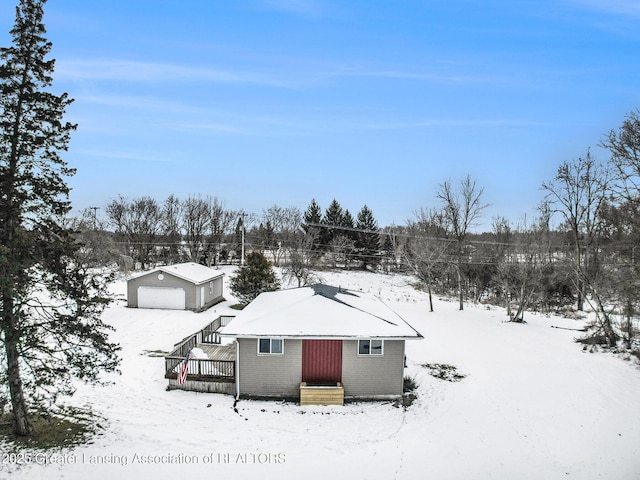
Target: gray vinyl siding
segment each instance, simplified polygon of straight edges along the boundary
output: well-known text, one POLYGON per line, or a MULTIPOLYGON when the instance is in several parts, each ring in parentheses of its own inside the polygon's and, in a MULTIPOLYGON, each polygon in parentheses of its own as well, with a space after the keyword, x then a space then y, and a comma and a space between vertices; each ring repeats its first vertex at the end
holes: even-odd
POLYGON ((210 281, 205 284, 205 288, 206 294, 205 300, 206 306, 210 306, 223 300, 223 278, 219 277, 210 281), (210 293, 210 282, 213 282, 213 291, 214 292, 210 293))
POLYGON ((163 273, 165 279, 161 280, 157 279, 160 272, 150 272, 152 273, 131 279, 127 283, 128 307, 138 307, 138 287, 142 286, 151 287, 182 288, 186 293, 186 308, 191 309, 195 308, 196 302, 196 293, 193 284, 182 279, 171 275, 167 273, 163 273))
POLYGON ((237 379, 239 386, 240 397, 285 397, 298 398, 302 371, 302 341, 295 339, 284 339, 284 355, 258 355, 258 338, 242 338, 237 340, 238 344, 239 365, 237 379))
POLYGON ((342 381, 344 388, 345 398, 382 398, 402 395, 403 389, 405 340, 384 340, 383 355, 358 355, 358 340, 345 340, 343 344, 342 381))
MULTIPOLYGON (((204 287, 204 305, 203 310, 223 300, 222 293, 222 289, 223 281, 222 277, 220 277, 206 282, 195 287, 196 297, 196 310, 200 310, 201 300, 200 296, 204 287), (213 283, 213 289, 211 289, 211 283, 213 283)), ((191 308, 188 304, 187 308, 191 308)))
POLYGON ((212 280, 214 283, 213 294, 210 294, 210 286, 209 281, 202 284, 198 285, 165 272, 163 272, 164 280, 158 280, 158 274, 162 272, 156 271, 127 281, 127 298, 129 307, 138 307, 138 287, 142 286, 149 287, 182 288, 186 294, 186 308, 189 310, 200 310, 201 300, 200 301, 201 287, 204 287, 205 295, 205 308, 213 305, 223 300, 222 292, 223 284, 223 278, 219 277, 212 280))

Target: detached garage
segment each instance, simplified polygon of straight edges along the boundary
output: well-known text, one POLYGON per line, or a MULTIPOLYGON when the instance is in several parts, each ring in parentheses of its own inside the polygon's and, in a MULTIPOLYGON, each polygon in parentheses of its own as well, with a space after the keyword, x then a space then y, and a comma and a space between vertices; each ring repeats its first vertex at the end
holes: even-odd
POLYGON ((127 292, 128 306, 135 308, 146 308, 202 311, 223 300, 223 272, 194 263, 184 263, 169 266, 165 266, 130 277, 127 282, 127 292))

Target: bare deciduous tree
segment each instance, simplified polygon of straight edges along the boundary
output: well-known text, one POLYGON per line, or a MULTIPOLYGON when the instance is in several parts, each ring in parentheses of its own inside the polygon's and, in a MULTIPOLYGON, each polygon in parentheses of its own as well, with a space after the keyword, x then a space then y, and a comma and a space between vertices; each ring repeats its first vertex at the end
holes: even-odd
POLYGON ((128 253, 131 253, 136 261, 140 262, 142 269, 149 265, 151 253, 157 244, 161 229, 161 210, 156 200, 150 197, 146 196, 134 200, 130 202, 121 196, 107 205, 106 210, 109 219, 114 227, 119 238, 126 241, 128 253))
POLYGON ((97 215, 97 207, 92 207, 81 210, 78 215, 70 220, 70 228, 76 232, 76 236, 81 246, 78 252, 78 259, 83 265, 96 266, 103 266, 118 262, 119 254, 114 244, 112 235, 107 231, 107 226, 105 221, 97 215))
POLYGON ((234 220, 238 217, 238 213, 231 210, 226 209, 222 201, 219 200, 218 197, 214 197, 211 206, 210 212, 211 216, 210 223, 210 227, 211 243, 214 250, 207 257, 207 262, 209 266, 218 264, 224 238, 233 224, 234 220))
POLYGON ((329 253, 333 268, 337 268, 338 263, 342 263, 345 267, 348 265, 348 254, 354 250, 355 244, 354 240, 345 235, 336 234, 330 241, 329 246, 329 253))
POLYGON ((616 178, 616 189, 619 195, 623 197, 626 201, 638 204, 640 201, 640 110, 636 110, 628 114, 619 131, 611 130, 604 140, 601 142, 601 146, 608 149, 611 153, 611 162, 615 168, 616 178))
POLYGON ((182 204, 180 200, 172 194, 164 202, 161 214, 161 227, 165 242, 169 247, 164 249, 167 254, 165 260, 169 263, 178 261, 180 257, 179 245, 182 238, 181 230, 182 216, 182 204))
POLYGON ((211 217, 211 202, 210 197, 190 196, 183 203, 182 225, 184 233, 184 240, 189 260, 193 262, 200 262, 204 257, 207 248, 211 217))
POLYGON ((446 220, 448 235, 454 239, 456 245, 455 258, 456 256, 455 267, 458 283, 459 309, 464 310, 464 293, 462 285, 462 275, 461 268, 465 241, 470 230, 481 216, 483 212, 489 205, 482 202, 483 188, 477 186, 477 182, 468 175, 461 181, 459 190, 454 189, 450 182, 446 181, 438 186, 436 197, 443 202, 443 213, 446 220))
POLYGON ((275 205, 264 211, 264 221, 269 224, 273 232, 273 237, 274 243, 269 250, 273 258, 273 264, 279 267, 283 257, 289 248, 295 245, 295 237, 302 229, 303 216, 301 211, 296 207, 282 207, 275 205))
POLYGON ((607 166, 597 163, 588 150, 586 156, 578 158, 575 162, 565 161, 558 169, 556 176, 552 181, 543 183, 542 188, 547 192, 546 197, 554 213, 559 213, 564 220, 564 224, 570 233, 574 251, 573 261, 575 272, 575 279, 578 311, 584 309, 585 282, 588 278, 588 272, 590 265, 590 259, 602 226, 602 213, 611 192, 610 187, 610 173, 607 166))
POLYGON ((406 261, 411 267, 414 273, 428 290, 430 312, 434 311, 432 295, 434 281, 447 263, 446 253, 451 243, 451 239, 446 236, 446 224, 443 211, 438 209, 422 209, 415 212, 415 218, 408 221, 407 231, 408 235, 404 251, 406 261))

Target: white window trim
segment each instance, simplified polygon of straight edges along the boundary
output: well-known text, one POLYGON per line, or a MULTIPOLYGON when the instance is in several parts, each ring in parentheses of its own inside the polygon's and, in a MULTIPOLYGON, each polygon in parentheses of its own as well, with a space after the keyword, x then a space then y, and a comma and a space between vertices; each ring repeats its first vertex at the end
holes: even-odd
POLYGON ((259 337, 256 342, 257 346, 257 356, 261 356, 284 355, 285 349, 285 344, 284 339, 275 337, 259 337), (282 350, 283 351, 275 353, 272 352, 272 344, 273 340, 281 340, 282 350), (260 341, 268 338, 269 342, 269 352, 260 352, 260 341))
POLYGON ((358 339, 356 347, 357 349, 357 356, 364 357, 380 357, 384 356, 384 343, 385 345, 384 339, 374 338, 365 338, 361 339, 358 339), (371 343, 369 343, 369 353, 360 353, 360 341, 370 341, 368 342, 377 341, 381 341, 381 353, 371 353, 371 343))

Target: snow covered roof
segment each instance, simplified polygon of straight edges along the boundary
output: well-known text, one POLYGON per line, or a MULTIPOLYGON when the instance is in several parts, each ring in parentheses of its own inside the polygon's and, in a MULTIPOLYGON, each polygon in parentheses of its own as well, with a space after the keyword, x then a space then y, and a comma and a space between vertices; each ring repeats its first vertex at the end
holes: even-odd
POLYGON ((196 284, 200 284, 214 279, 223 276, 223 272, 192 262, 184 263, 158 267, 152 270, 140 273, 129 278, 130 279, 138 278, 150 274, 157 272, 162 272, 167 273, 196 284))
POLYGON ((263 293, 247 306, 221 331, 221 335, 237 337, 261 337, 348 338, 422 338, 421 334, 414 329, 380 299, 372 295, 320 284, 313 286, 263 293))

